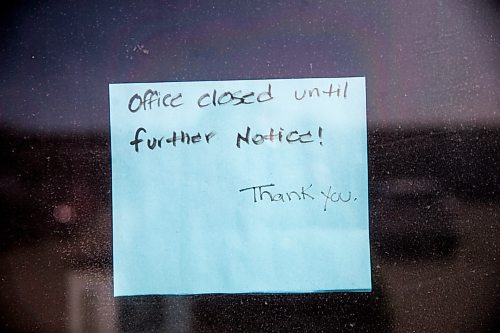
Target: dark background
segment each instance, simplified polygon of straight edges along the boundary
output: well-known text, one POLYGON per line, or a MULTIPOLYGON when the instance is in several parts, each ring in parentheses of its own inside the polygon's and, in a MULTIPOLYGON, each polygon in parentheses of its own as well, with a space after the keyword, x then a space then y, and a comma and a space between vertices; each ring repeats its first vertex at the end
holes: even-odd
POLYGON ((494 331, 499 329, 500 289, 499 270, 500 206, 499 9, 492 1, 329 1, 233 1, 229 2, 189 1, 19 1, 2 5, 0 27, 0 268, 0 325, 7 331, 295 331, 494 331), (292 295, 213 295, 182 297, 112 297, 111 187, 108 83, 124 82, 182 81, 361 76, 367 79, 367 108, 369 148, 370 223, 374 291, 370 293, 335 293, 292 295))

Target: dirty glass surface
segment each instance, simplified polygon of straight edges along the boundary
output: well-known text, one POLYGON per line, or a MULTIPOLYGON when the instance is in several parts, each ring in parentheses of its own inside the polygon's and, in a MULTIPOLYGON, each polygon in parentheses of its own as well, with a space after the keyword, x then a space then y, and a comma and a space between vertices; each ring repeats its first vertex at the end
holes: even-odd
POLYGON ((127 1, 48 1, 17 1, 2 5, 0 27, 0 219, 0 324, 2 331, 23 332, 288 331, 465 331, 498 331, 500 312, 499 250, 500 218, 499 8, 491 1, 306 1, 175 1, 157 2, 127 1), (112 259, 111 173, 108 83, 285 78, 336 77, 365 75, 367 88, 370 224, 373 292, 361 293, 112 297, 112 259))

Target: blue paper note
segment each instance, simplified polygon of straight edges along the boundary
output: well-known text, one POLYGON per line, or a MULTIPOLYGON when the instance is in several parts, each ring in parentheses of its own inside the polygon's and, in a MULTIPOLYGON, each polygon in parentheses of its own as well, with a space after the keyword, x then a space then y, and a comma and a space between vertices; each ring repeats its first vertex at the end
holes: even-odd
POLYGON ((368 207, 367 144, 365 78, 338 78, 110 84, 109 88, 111 126, 114 295, 237 293, 287 293, 337 291, 371 291, 368 207))

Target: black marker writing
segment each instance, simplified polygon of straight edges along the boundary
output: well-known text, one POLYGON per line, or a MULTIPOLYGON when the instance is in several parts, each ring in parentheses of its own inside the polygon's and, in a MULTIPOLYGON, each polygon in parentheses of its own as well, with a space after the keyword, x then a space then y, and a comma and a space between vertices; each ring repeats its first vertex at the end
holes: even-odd
POLYGON ((197 103, 198 107, 203 108, 210 106, 219 106, 224 105, 230 103, 234 106, 247 104, 260 103, 268 102, 274 98, 271 91, 272 87, 271 84, 268 84, 268 89, 258 94, 254 92, 248 92, 244 93, 240 90, 234 91, 235 92, 226 91, 222 93, 218 93, 218 92, 215 88, 212 93, 206 93, 201 95, 198 99, 197 103))
MULTIPOLYGON (((167 137, 163 136, 159 137, 150 137, 146 139, 147 146, 150 150, 154 150, 156 148, 162 148, 162 144, 171 144, 174 148, 178 142, 186 145, 195 144, 204 141, 209 144, 211 139, 217 134, 213 131, 206 133, 203 135, 198 132, 194 134, 183 131, 177 132, 173 131, 171 136, 167 137)), ((145 139, 140 138, 142 133, 147 134, 147 129, 140 127, 135 132, 134 140, 130 141, 130 145, 134 146, 135 151, 139 153, 139 145, 144 142, 145 139)))
MULTIPOLYGON (((292 144, 295 143, 302 143, 300 144, 310 143, 314 142, 313 136, 310 131, 305 132, 301 133, 297 130, 287 131, 280 127, 278 131, 273 128, 271 128, 268 133, 264 134, 260 133, 252 133, 252 129, 248 126, 244 134, 237 132, 236 145, 240 149, 242 143, 246 143, 249 146, 251 142, 255 145, 261 145, 266 141, 292 144)), ((320 140, 322 137, 322 129, 321 126, 319 132, 320 140)), ((320 143, 322 146, 322 141, 320 143)))
POLYGON ((347 96, 348 82, 346 81, 344 86, 342 89, 340 85, 337 86, 337 89, 334 89, 333 84, 330 84, 329 89, 326 91, 322 91, 321 92, 319 88, 313 88, 308 90, 304 90, 301 92, 297 92, 299 91, 295 90, 294 96, 296 100, 300 101, 304 99, 307 95, 309 98, 316 97, 320 97, 325 95, 329 97, 330 99, 333 95, 334 96, 338 97, 343 96, 343 98, 347 98, 347 96))
POLYGON ((129 101, 128 106, 129 111, 134 113, 138 111, 142 108, 145 110, 149 109, 150 110, 156 107, 158 108, 162 106, 165 107, 172 107, 174 108, 183 105, 183 103, 181 103, 182 93, 179 93, 174 96, 170 94, 165 94, 162 98, 162 94, 158 91, 149 89, 144 92, 142 96, 137 93, 132 96, 129 101))
MULTIPOLYGON (((347 192, 349 193, 347 198, 343 198, 343 197, 341 192, 331 192, 332 188, 332 186, 330 186, 327 194, 325 194, 322 190, 321 193, 325 198, 324 211, 328 210, 327 209, 327 203, 330 202, 334 202, 332 203, 339 202, 343 202, 345 203, 350 201, 352 196, 351 195, 351 191, 347 192)), ((357 200, 357 198, 353 198, 353 202, 357 200)))
POLYGON ((271 202, 288 202, 294 200, 305 200, 308 198, 314 201, 314 197, 307 192, 312 188, 312 184, 305 188, 303 185, 300 192, 296 191, 292 191, 280 193, 275 192, 273 193, 267 190, 262 190, 265 188, 274 187, 274 184, 270 184, 266 185, 262 185, 245 188, 239 190, 239 192, 245 192, 243 191, 253 190, 253 199, 254 203, 267 199, 271 202))

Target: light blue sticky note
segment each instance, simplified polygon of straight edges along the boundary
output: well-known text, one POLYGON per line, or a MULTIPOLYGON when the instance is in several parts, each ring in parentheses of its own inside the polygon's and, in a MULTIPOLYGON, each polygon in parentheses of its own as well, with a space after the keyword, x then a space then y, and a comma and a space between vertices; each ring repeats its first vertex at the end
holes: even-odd
POLYGON ((368 206, 366 100, 365 77, 339 78, 110 84, 109 88, 111 128, 114 296, 162 294, 249 293, 292 293, 334 291, 371 291, 368 206))

